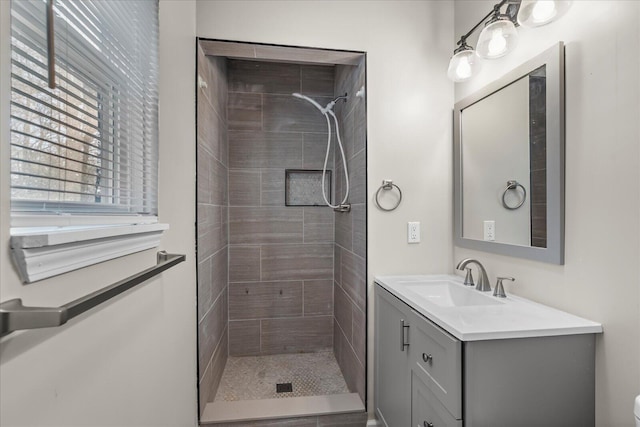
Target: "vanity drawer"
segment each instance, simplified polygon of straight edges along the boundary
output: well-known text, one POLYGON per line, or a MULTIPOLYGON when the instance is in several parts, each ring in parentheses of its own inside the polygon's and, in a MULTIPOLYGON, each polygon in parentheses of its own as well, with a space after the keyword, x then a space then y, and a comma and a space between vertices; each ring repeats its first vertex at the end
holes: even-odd
POLYGON ((412 311, 410 345, 412 370, 456 419, 462 419, 461 398, 462 376, 461 342, 418 313, 412 311))
POLYGON ((463 422, 454 418, 444 407, 427 386, 415 371, 412 374, 412 406, 411 413, 412 427, 462 427, 463 422))

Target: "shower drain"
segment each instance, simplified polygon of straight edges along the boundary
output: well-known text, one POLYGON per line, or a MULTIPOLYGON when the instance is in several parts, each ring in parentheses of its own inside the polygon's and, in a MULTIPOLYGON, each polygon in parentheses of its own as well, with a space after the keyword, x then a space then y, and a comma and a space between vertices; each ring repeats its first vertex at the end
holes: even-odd
POLYGON ((288 383, 277 383, 276 386, 276 391, 277 393, 281 393, 292 392, 292 383, 290 382, 288 383))

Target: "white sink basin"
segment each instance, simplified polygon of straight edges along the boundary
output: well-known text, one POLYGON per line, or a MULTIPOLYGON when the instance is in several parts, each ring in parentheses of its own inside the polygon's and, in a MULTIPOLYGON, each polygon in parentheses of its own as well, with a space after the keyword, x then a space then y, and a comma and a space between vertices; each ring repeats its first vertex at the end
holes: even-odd
POLYGON ((451 275, 418 275, 416 276, 384 276, 375 278, 376 283, 410 306, 415 311, 423 315, 458 339, 465 341, 552 336, 602 332, 602 325, 514 295, 508 289, 506 298, 494 298, 491 292, 481 292, 472 287, 464 286, 462 277, 451 275))
POLYGON ((409 292, 432 303, 442 307, 454 307, 473 306, 496 305, 505 303, 492 296, 491 292, 483 293, 478 291, 473 287, 467 287, 458 283, 450 281, 400 281, 397 283, 402 283, 409 292))

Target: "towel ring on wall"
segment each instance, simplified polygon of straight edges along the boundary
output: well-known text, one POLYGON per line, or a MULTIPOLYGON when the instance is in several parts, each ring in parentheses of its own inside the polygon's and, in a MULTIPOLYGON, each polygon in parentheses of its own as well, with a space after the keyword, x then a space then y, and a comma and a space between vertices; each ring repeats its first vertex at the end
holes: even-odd
POLYGON ((402 192, 400 188, 395 184, 394 184, 392 180, 383 180, 381 185, 378 189, 375 194, 375 201, 378 208, 384 211, 392 211, 396 209, 400 204, 402 200, 402 192), (380 192, 383 190, 391 190, 395 187, 398 190, 399 198, 397 202, 394 206, 390 208, 386 208, 381 205, 379 199, 380 192))
POLYGON ((507 180, 507 186, 504 191, 502 195, 502 203, 505 208, 511 210, 515 210, 519 208, 523 205, 525 201, 527 196, 527 192, 524 186, 515 180, 507 180), (509 190, 517 190, 518 187, 520 187, 523 193, 522 198, 517 205, 508 205, 505 198, 509 190))

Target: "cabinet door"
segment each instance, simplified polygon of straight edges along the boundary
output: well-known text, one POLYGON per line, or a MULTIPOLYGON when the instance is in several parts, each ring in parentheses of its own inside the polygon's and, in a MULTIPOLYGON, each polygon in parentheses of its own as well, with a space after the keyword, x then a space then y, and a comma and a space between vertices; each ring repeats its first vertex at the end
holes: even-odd
POLYGON ((380 420, 388 427, 409 427, 411 422, 411 391, 408 346, 402 345, 409 342, 410 330, 402 325, 408 325, 411 312, 408 307, 377 284, 376 288, 375 341, 375 390, 376 412, 380 420))
POLYGON ((412 386, 412 406, 411 415, 412 427, 462 427, 462 420, 457 420, 448 412, 431 391, 414 371, 411 378, 412 386))

